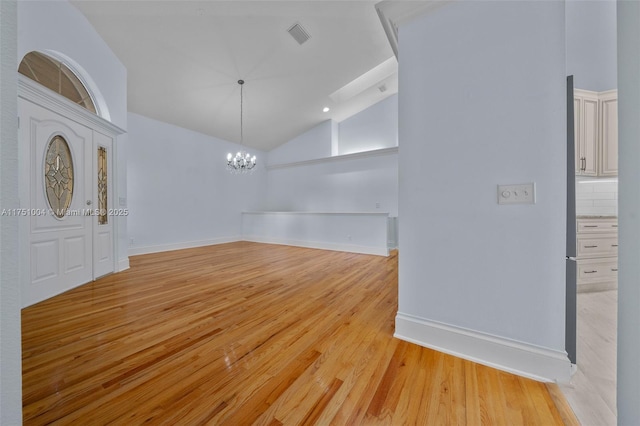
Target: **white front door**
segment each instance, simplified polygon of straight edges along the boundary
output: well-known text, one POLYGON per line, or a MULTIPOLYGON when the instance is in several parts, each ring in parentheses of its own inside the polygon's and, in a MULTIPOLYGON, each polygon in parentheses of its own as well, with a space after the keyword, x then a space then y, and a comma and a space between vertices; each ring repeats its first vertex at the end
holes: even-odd
POLYGON ((110 184, 108 178, 100 180, 96 172, 98 168, 98 146, 103 147, 107 155, 105 165, 110 166, 112 139, 98 134, 92 129, 19 97, 21 160, 21 213, 25 213, 21 221, 21 268, 23 285, 22 304, 27 306, 68 290, 114 270, 112 218, 107 215, 101 217, 100 208, 108 209, 109 205, 99 202, 98 196, 105 196, 108 203, 110 184), (103 186, 102 193, 98 188, 98 183, 103 186))

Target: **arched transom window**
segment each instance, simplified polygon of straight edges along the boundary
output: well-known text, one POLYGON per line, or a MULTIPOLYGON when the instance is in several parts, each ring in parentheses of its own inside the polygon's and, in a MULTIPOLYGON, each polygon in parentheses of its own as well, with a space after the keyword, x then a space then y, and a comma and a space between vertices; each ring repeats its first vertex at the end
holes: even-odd
POLYGON ((18 72, 52 90, 79 105, 94 113, 97 113, 95 105, 88 91, 80 80, 71 69, 61 62, 44 54, 33 51, 24 56, 19 66, 18 72))

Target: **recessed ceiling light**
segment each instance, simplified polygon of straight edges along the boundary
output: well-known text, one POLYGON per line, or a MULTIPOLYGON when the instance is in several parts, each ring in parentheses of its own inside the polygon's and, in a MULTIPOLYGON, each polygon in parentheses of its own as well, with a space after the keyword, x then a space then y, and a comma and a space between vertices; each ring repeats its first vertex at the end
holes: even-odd
POLYGON ((331 109, 328 107, 324 107, 323 109, 323 113, 324 111, 325 113, 329 111, 331 109))

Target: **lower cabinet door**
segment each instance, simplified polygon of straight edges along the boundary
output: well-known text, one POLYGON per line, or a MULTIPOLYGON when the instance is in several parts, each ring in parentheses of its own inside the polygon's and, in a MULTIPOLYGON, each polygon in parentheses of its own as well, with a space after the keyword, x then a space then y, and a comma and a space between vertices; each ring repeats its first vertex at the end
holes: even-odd
POLYGON ((577 262, 577 279, 578 291, 581 291, 581 288, 586 291, 604 290, 617 288, 617 280, 618 266, 617 257, 613 258, 579 259, 577 262))

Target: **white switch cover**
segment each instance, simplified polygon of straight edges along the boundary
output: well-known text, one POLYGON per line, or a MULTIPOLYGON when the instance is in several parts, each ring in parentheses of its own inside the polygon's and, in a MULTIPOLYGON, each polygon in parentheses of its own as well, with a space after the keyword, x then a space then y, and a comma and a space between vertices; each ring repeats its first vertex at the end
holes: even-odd
POLYGON ((531 183, 507 185, 498 185, 498 204, 535 204, 535 183, 531 183))

